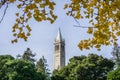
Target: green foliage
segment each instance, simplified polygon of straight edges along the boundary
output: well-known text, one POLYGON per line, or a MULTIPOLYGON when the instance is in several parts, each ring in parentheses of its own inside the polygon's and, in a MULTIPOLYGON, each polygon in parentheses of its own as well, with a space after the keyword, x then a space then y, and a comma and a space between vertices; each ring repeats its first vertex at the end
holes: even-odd
POLYGON ((4 66, 4 67, 6 74, 5 79, 12 80, 17 80, 21 79, 24 80, 28 80, 32 78, 33 80, 35 80, 34 77, 35 79, 35 75, 34 72, 35 74, 35 69, 34 64, 31 63, 24 60, 19 60, 21 59, 17 60, 12 60, 7 62, 4 66))
POLYGON ((53 72, 52 78, 53 80, 57 80, 57 77, 61 79, 59 80, 106 80, 107 72, 108 72, 113 69, 114 63, 110 60, 106 58, 104 58, 101 56, 99 56, 95 54, 90 54, 86 57, 87 56, 78 56, 71 58, 69 63, 68 66, 63 67, 60 71, 57 71, 53 72))
POLYGON ((107 76, 107 80, 120 80, 120 67, 117 68, 117 69, 109 72, 107 76))
POLYGON ((0 79, 2 80, 4 75, 5 75, 5 71, 4 66, 8 61, 13 60, 15 59, 10 55, 0 55, 0 79))
POLYGON ((2 68, 5 63, 10 60, 11 60, 15 59, 11 56, 9 55, 0 55, 0 68, 2 68))

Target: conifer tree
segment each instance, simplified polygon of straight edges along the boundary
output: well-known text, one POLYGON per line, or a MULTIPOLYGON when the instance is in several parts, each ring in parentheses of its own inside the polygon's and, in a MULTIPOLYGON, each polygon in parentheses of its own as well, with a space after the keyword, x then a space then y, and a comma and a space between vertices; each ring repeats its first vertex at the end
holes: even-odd
POLYGON ((42 58, 40 58, 36 65, 37 72, 42 72, 42 74, 46 76, 46 80, 49 80, 50 78, 49 74, 50 75, 48 67, 47 69, 48 66, 47 61, 44 57, 43 55, 42 58))
POLYGON ((29 49, 31 48, 27 48, 27 49, 21 57, 23 59, 31 62, 35 62, 35 58, 34 60, 35 54, 33 54, 31 50, 29 49))

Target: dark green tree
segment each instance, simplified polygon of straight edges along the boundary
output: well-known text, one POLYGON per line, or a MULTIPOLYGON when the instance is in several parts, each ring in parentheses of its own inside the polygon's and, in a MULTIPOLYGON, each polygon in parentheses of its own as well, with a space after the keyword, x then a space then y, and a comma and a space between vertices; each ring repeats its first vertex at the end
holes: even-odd
POLYGON ((113 61, 115 62, 115 68, 120 67, 120 49, 119 48, 120 46, 116 45, 116 47, 115 45, 111 53, 113 57, 113 61))
POLYGON ((33 62, 35 62, 35 58, 34 60, 35 54, 33 54, 31 50, 29 49, 31 48, 27 48, 27 49, 22 56, 22 59, 33 62))
POLYGON ((63 79, 59 79, 62 80, 106 80, 107 73, 112 70, 114 65, 113 61, 106 58, 104 58, 101 56, 99 56, 95 54, 90 54, 86 57, 87 56, 78 56, 71 58, 69 64, 61 69, 61 70, 54 73, 53 72, 52 79, 53 80, 57 80, 58 75, 59 77, 63 79))

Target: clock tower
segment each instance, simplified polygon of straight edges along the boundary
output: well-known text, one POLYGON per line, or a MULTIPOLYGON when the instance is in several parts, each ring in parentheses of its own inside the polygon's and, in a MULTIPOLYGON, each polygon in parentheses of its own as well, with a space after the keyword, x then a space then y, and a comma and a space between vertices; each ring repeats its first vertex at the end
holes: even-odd
POLYGON ((54 43, 54 69, 59 70, 64 66, 65 66, 65 42, 63 38, 62 37, 60 29, 59 30, 57 36, 54 43))

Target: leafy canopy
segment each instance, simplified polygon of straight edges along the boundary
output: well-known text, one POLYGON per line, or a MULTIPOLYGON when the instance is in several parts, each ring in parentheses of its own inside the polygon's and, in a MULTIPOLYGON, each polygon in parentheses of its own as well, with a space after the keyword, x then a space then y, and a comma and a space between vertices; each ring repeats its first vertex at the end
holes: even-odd
MULTIPOLYGON (((64 6, 64 9, 68 11, 67 12, 66 15, 74 17, 74 19, 78 20, 81 19, 88 19, 90 24, 93 26, 89 27, 91 26, 87 26, 88 30, 87 33, 93 35, 93 37, 85 40, 80 41, 79 45, 80 50, 93 48, 94 47, 100 50, 101 45, 105 45, 107 46, 113 44, 111 45, 116 45, 117 43, 118 38, 116 37, 120 36, 120 25, 119 27, 120 21, 120 4, 119 6, 120 0, 70 0, 68 4, 67 2, 64 6)), ((54 13, 54 8, 56 4, 55 1, 47 0, 4 0, 0 2, 0 7, 4 6, 2 5, 7 5, 11 3, 15 3, 17 4, 17 8, 21 10, 21 12, 16 13, 16 17, 17 16, 15 24, 13 26, 13 36, 16 38, 11 42, 14 43, 18 41, 18 38, 25 39, 23 40, 27 41, 27 38, 31 35, 30 33, 32 29, 28 23, 30 19, 34 18, 34 19, 39 22, 46 21, 50 21, 52 24, 57 18, 57 17, 54 13)), ((77 25, 80 26, 82 25, 77 25)))
POLYGON ((113 69, 114 65, 114 63, 110 60, 106 58, 104 58, 101 56, 99 56, 95 54, 90 54, 86 57, 87 56, 78 56, 71 58, 69 64, 61 69, 62 70, 56 71, 54 71, 52 76, 52 80, 106 80, 107 76, 107 73, 111 70, 113 69))

